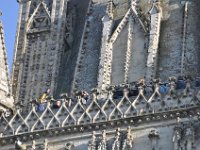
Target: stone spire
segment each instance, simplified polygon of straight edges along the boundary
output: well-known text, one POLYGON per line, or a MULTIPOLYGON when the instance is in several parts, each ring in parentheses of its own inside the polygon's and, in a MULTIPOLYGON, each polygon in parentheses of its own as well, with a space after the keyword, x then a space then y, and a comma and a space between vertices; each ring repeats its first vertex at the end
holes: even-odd
MULTIPOLYGON (((6 51, 4 38, 4 34, 2 22, 0 20, 0 111, 5 111, 7 107, 8 108, 13 108, 13 103, 14 103, 13 99, 9 96, 11 92, 10 91, 10 85, 8 71, 8 64, 6 51)), ((0 17, 2 15, 1 11, 0 13, 0 17)))

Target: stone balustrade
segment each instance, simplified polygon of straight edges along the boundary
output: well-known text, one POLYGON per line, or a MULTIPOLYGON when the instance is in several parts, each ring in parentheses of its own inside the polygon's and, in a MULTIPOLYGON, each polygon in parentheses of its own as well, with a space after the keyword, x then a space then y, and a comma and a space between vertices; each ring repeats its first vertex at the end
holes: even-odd
POLYGON ((196 78, 195 82, 193 82, 189 79, 177 79, 173 77, 169 78, 169 82, 165 83, 160 82, 160 80, 154 80, 149 84, 142 80, 138 82, 116 86, 111 86, 106 89, 106 91, 100 91, 99 93, 97 89, 93 89, 93 95, 86 98, 82 96, 82 92, 76 92, 76 99, 71 99, 71 103, 69 106, 69 101, 63 101, 61 106, 57 108, 53 107, 53 103, 48 102, 46 103, 44 111, 37 111, 36 106, 33 105, 32 109, 28 112, 24 112, 19 110, 11 117, 1 116, 1 127, 3 127, 0 138, 23 134, 33 132, 43 131, 52 129, 68 127, 70 131, 73 129, 79 130, 77 127, 80 127, 80 130, 85 130, 84 129, 83 125, 90 125, 94 124, 96 129, 101 127, 98 124, 109 122, 112 124, 113 121, 130 119, 131 117, 140 118, 137 122, 141 122, 144 120, 141 118, 146 118, 145 121, 151 120, 151 117, 146 117, 149 115, 153 115, 158 113, 165 114, 165 115, 159 116, 160 119, 169 117, 166 113, 175 111, 179 111, 196 108, 199 106, 200 94, 199 90, 200 84, 199 78, 196 78))

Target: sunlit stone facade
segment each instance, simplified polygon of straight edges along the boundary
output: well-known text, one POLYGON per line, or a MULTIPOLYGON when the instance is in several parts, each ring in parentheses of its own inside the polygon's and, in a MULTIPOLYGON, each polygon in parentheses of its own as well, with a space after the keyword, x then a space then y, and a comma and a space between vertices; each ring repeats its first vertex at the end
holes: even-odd
POLYGON ((2 114, 0 129, 0 145, 3 150, 15 149, 46 150, 198 150, 200 141, 199 129, 200 106, 200 77, 199 63, 200 33, 199 29, 200 21, 200 1, 195 0, 85 0, 18 0, 20 5, 12 77, 12 93, 17 104, 13 114, 8 115, 2 114))

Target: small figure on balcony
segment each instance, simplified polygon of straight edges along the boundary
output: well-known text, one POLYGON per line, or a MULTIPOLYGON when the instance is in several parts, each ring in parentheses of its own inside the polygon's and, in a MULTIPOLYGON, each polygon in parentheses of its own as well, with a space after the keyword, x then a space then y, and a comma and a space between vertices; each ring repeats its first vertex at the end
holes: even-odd
POLYGON ((50 89, 49 89, 41 95, 38 100, 36 99, 32 100, 32 102, 30 102, 36 106, 36 111, 41 112, 43 112, 45 110, 48 100, 49 100, 53 97, 50 96, 50 89))
POLYGON ((81 98, 82 105, 83 104, 87 104, 87 103, 89 99, 89 93, 88 95, 87 91, 82 91, 81 98))
POLYGON ((52 90, 48 89, 47 90, 47 91, 42 94, 39 98, 38 103, 41 103, 39 104, 43 103, 47 102, 47 101, 50 97, 50 91, 52 90))

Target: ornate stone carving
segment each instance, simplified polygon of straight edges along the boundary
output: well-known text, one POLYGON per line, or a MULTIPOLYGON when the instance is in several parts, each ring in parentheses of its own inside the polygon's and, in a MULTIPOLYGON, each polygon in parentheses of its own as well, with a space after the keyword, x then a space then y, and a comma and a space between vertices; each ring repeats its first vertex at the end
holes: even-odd
POLYGON ((106 132, 104 129, 102 132, 102 135, 101 140, 98 146, 98 150, 106 150, 107 149, 107 145, 106 132))
POLYGON ((174 150, 181 150, 181 146, 182 132, 182 128, 180 127, 176 127, 174 130, 173 140, 174 144, 174 150))
POLYGON ((94 131, 93 130, 92 137, 92 141, 89 142, 88 146, 88 150, 96 150, 97 145, 96 144, 96 135, 95 137, 96 132, 94 131))
POLYGON ((117 130, 116 128, 116 133, 114 141, 112 145, 112 150, 120 150, 120 142, 121 144, 120 137, 120 128, 118 128, 117 130))
POLYGON ((131 128, 129 126, 127 129, 126 137, 122 144, 122 150, 131 150, 133 147, 133 137, 131 132, 131 128))

